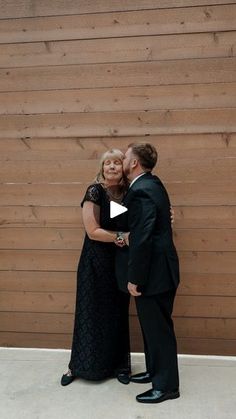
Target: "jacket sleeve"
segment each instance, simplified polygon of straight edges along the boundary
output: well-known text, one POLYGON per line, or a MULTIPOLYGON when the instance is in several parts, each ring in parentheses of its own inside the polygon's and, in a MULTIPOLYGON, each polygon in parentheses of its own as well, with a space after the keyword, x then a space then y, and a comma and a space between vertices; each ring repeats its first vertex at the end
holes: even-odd
POLYGON ((133 196, 130 202, 128 211, 130 235, 129 238, 129 250, 128 273, 128 281, 134 284, 141 285, 145 285, 148 279, 150 265, 153 233, 156 223, 156 219, 157 213, 156 206, 152 199, 148 195, 141 191, 137 191, 133 196))

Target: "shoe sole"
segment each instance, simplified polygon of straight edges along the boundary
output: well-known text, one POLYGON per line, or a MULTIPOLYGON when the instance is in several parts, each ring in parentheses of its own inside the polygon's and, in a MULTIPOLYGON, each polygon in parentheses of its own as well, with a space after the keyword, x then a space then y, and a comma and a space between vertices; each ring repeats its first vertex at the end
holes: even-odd
POLYGON ((151 379, 149 380, 150 379, 141 381, 137 381, 134 379, 130 379, 130 383, 131 382, 138 384, 143 384, 150 383, 153 381, 151 379))
POLYGON ((131 382, 129 381, 123 381, 121 380, 117 377, 118 382, 124 385, 127 385, 131 382))
POLYGON ((63 378, 61 381, 61 384, 63 387, 68 385, 72 383, 74 381, 75 377, 73 377, 73 378, 66 382, 63 382, 63 378))
POLYGON ((146 403, 151 404, 160 403, 167 400, 172 400, 176 399, 180 397, 180 393, 176 393, 171 396, 167 396, 162 398, 158 400, 139 400, 136 396, 136 400, 141 403, 146 403))

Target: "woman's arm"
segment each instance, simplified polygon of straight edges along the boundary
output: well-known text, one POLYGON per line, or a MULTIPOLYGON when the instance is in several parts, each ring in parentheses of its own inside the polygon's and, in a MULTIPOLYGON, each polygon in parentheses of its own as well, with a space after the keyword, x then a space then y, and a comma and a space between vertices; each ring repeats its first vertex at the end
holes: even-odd
POLYGON ((115 242, 117 236, 117 232, 113 231, 109 231, 101 228, 99 223, 100 217, 100 206, 90 201, 85 201, 83 205, 82 212, 82 217, 84 226, 87 234, 90 239, 105 242, 115 242))

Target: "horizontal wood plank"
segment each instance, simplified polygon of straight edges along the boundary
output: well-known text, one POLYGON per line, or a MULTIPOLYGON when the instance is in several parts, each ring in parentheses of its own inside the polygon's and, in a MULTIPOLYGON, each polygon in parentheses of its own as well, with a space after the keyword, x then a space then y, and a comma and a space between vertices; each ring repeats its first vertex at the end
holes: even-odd
MULTIPOLYGON (((236 340, 211 339, 187 338, 178 338, 178 352, 183 354, 210 355, 214 355, 235 356, 236 350, 236 340)), ((138 350, 138 344, 133 343, 133 346, 137 352, 138 350)))
POLYGON ((136 11, 116 12, 100 14, 76 15, 70 16, 67 10, 64 16, 40 17, 35 16, 33 19, 12 19, 0 20, 0 38, 3 43, 60 40, 78 39, 101 38, 148 35, 179 33, 235 30, 236 26, 235 21, 235 4, 211 6, 188 7, 160 9, 158 7, 148 11, 145 3, 144 10, 136 11))
POLYGON ((190 228, 195 229, 202 228, 235 228, 236 224, 236 208, 233 206, 218 206, 186 207, 180 206, 174 208, 175 218, 173 229, 190 228))
POLYGON ((38 250, 10 250, 12 251, 4 250, 0 250, 0 254, 1 264, 0 270, 6 271, 10 270, 23 271, 42 271, 46 272, 48 271, 75 272, 77 268, 78 262, 80 256, 80 252, 75 250, 52 250, 48 251, 38 250))
MULTIPOLYGON (((75 294, 70 292, 65 293, 59 292, 46 293, 42 292, 12 292, 2 291, 0 298, 0 311, 14 312, 55 313, 67 313, 74 314, 75 294)), ((179 317, 229 318, 234 319, 236 318, 236 305, 235 303, 236 297, 200 296, 191 296, 177 295, 174 311, 174 316, 179 317)), ((131 306, 131 314, 133 314, 132 305, 131 306)))
MULTIPOLYGON (((62 333, 67 334, 73 331, 74 314, 37 313, 7 312, 6 313, 2 312, 0 320, 0 328, 2 332, 43 333, 62 333)), ((177 338, 184 338, 188 337, 193 338, 211 338, 236 339, 236 319, 225 319, 179 318, 175 318, 174 321, 177 338)), ((132 316, 130 319, 130 323, 131 331, 139 327, 138 323, 138 319, 132 316)))
POLYGON ((75 294, 76 290, 76 272, 51 272, 29 271, 0 271, 0 291, 5 291, 16 292, 20 291, 27 292, 25 291, 40 292, 71 292, 75 294))
MULTIPOLYGON (((81 228, 83 227, 82 218, 82 212, 80 206, 70 207, 53 207, 48 206, 43 207, 37 206, 7 206, 3 207, 0 207, 0 224, 1 228, 16 227, 61 227, 59 228, 68 227, 81 228)), ((225 206, 179 206, 174 206, 174 216, 175 218, 173 228, 175 230, 188 228, 192 229, 205 228, 215 228, 219 229, 230 228, 235 228, 236 222, 236 206, 225 206)))
POLYGON ((94 40, 51 41, 26 43, 0 44, 0 68, 29 67, 60 65, 99 63, 129 62, 190 59, 190 58, 231 57, 235 56, 235 51, 232 45, 234 45, 236 40, 236 31, 230 31, 228 32, 164 35, 158 36, 139 36, 138 41, 136 37, 110 38, 94 40))
MULTIPOLYGON (((0 250, 1 263, 0 270, 5 271, 11 270, 18 271, 42 271, 46 272, 51 271, 73 272, 76 271, 78 262, 80 255, 80 251, 76 250, 67 250, 0 250)), ((236 274, 236 265, 235 252, 225 252, 219 251, 215 252, 179 251, 181 273, 188 274, 236 274)))
MULTIPOLYGON (((116 137, 70 138, 71 137, 59 138, 7 138, 3 137, 0 142, 0 160, 14 161, 21 160, 47 161, 66 160, 95 160, 100 159, 102 153, 112 148, 118 148, 125 152, 131 140, 130 137, 120 137, 116 137)), ((191 158, 195 157, 200 160, 211 157, 236 157, 236 133, 215 133, 213 134, 173 134, 153 135, 148 138, 145 136, 137 136, 134 141, 141 142, 149 141, 157 148, 159 155, 159 161, 157 165, 157 170, 162 159, 191 158)))
POLYGON ((74 313, 75 297, 75 293, 54 293, 46 293, 38 292, 40 293, 24 292, 2 292, 0 298, 0 311, 10 311, 17 312, 17 311, 41 313, 41 312, 50 313, 74 313))
MULTIPOLYGON (((194 273, 196 272, 189 273, 181 272, 181 278, 180 285, 178 289, 178 295, 199 295, 205 296, 209 295, 216 296, 236 296, 236 287, 235 274, 223 273, 194 273)), ((183 265, 180 270, 184 270, 184 266, 183 265)), ((182 261, 182 266, 184 262, 182 261)))
MULTIPOLYGON (((2 183, 49 183, 56 182, 60 183, 67 182, 78 182, 88 183, 95 179, 99 165, 99 160, 80 160, 78 157, 78 160, 69 161, 51 161, 50 164, 47 160, 38 162, 33 160, 31 161, 5 161, 1 163, 0 170, 0 178, 2 183)), ((190 159, 179 158, 178 160, 169 158, 167 159, 162 158, 156 171, 164 182, 185 182, 186 178, 190 182, 196 182, 200 179, 206 179, 210 182, 219 182, 225 179, 231 179, 231 181, 236 181, 236 157, 212 158, 210 157, 200 160, 195 157, 190 159)))
POLYGON ((45 226, 63 226, 78 227, 82 228, 82 213, 80 205, 72 207, 52 207, 18 206, 0 207, 0 224, 1 228, 11 226, 45 226))
POLYGON ((4 69, 0 69, 0 91, 4 92, 17 91, 21 91, 67 89, 136 86, 169 85, 209 83, 236 82, 236 74, 235 70, 236 62, 236 57, 230 58, 219 58, 197 59, 174 60, 132 63, 102 64, 66 65, 45 67, 35 67, 4 69))
MULTIPOLYGON (((235 186, 229 182, 225 183, 224 181, 221 183, 208 183, 210 184, 193 182, 185 183, 167 183, 166 186, 168 191, 170 195, 171 201, 174 206, 178 205, 191 206, 216 205, 214 206, 223 205, 235 205, 236 201, 234 198, 235 194, 235 186)), ((206 179, 202 181, 206 183, 206 179)))
POLYGON ((0 346, 5 347, 12 347, 45 348, 64 349, 66 348, 71 349, 72 334, 56 334, 34 333, 0 332, 0 346))
POLYGON ((72 333, 73 331, 74 314, 37 313, 7 312, 1 312, 0 323, 0 331, 5 332, 38 333, 51 333, 49 334, 58 333, 72 333))
POLYGON ((29 137, 55 137, 62 136, 66 137, 70 135, 76 137, 99 136, 130 136, 158 134, 218 133, 227 132, 236 132, 236 107, 228 109, 214 109, 174 110, 139 112, 130 112, 84 113, 33 115, 15 115, 0 116, 0 120, 1 128, 0 137, 16 137, 20 138, 29 137))
MULTIPOLYGON (((54 334, 32 333, 2 332, 0 332, 0 346, 42 348, 56 348, 54 349, 65 348, 70 349, 71 347, 72 334, 54 334)), ((236 340, 209 339, 189 338, 178 338, 178 353, 196 354, 221 355, 235 356, 236 340)), ((132 341, 131 348, 132 352, 143 352, 143 345, 140 336, 135 335, 132 332, 132 341)))
MULTIPOLYGON (((234 339, 211 338, 193 337, 182 337, 177 335, 177 345, 179 354, 187 354, 206 355, 204 354, 213 355, 229 355, 235 356, 236 344, 236 340, 234 339)), ((139 352, 144 352, 143 341, 138 321, 136 317, 131 317, 131 346, 132 350, 139 352)), ((194 322, 195 319, 191 319, 191 320, 196 328, 196 324, 194 322)), ((175 320, 175 326, 176 324, 176 318, 175 320)))
MULTIPOLYGON (((193 295, 182 295, 177 292, 177 295, 174 306, 173 316, 181 322, 185 318, 202 318, 207 319, 212 318, 223 319, 228 318, 235 319, 235 310, 232 306, 236 297, 236 296, 226 297, 221 296, 193 295), (231 307, 227 309, 227 305, 230 305, 231 307)), ((136 316, 137 312, 134 300, 132 297, 130 307, 130 316, 136 316)))
POLYGON ((180 261, 180 271, 188 274, 192 273, 197 274, 201 273, 206 274, 204 273, 231 274, 236 273, 236 263, 235 252, 220 252, 222 251, 213 252, 179 251, 180 261))
MULTIPOLYGON (((236 339, 235 332, 235 319, 216 319, 208 318, 210 319, 198 318, 177 318, 173 317, 176 335, 178 340, 182 338, 194 338, 205 339, 203 338, 217 339, 222 338, 222 340, 231 339, 236 339)), ((139 323, 137 316, 130 316, 130 328, 133 335, 140 332, 139 329, 140 328, 139 323)), ((6 313, 6 317, 13 315, 13 319, 15 315, 11 313, 6 313)), ((22 316, 29 316, 27 312, 27 314, 22 314, 22 316)), ((35 317, 35 321, 37 321, 36 316, 35 317)), ((142 341, 141 334, 140 336, 142 341)))
MULTIPOLYGON (((79 206, 84 195, 87 185, 81 183, 73 184, 58 184, 53 184, 0 184, 0 206, 13 206, 17 205, 32 206, 65 206, 63 207, 79 206)), ((169 193, 173 206, 179 206, 184 204, 184 206, 225 205, 236 205, 235 184, 231 182, 223 183, 205 183, 188 182, 184 183, 166 183, 166 187, 169 193)))
MULTIPOLYGON (((174 309, 174 319, 179 351, 185 353, 236 355, 235 323, 236 319, 236 243, 235 239, 236 203, 236 71, 235 43, 236 39, 236 2, 229 0, 160 0, 140 0, 62 1, 50 2, 30 0, 15 2, 11 0, 0 4, 0 294, 0 346, 70 347, 73 327, 77 277, 76 272, 84 237, 80 203, 88 184, 93 181, 101 153, 112 147, 125 150, 131 141, 149 141, 158 148, 159 162, 155 172, 165 183, 175 210, 174 239, 180 259, 181 280, 174 309)), ((131 351, 143 351, 142 338, 133 298, 130 309, 131 351)))
POLYGON ((224 339, 236 339, 236 319, 215 319, 209 318, 205 319, 199 318, 175 318, 174 321, 177 338, 197 338, 224 339))
POLYGON ((71 250, 75 249, 81 250, 83 242, 84 234, 84 230, 79 228, 64 229, 56 228, 25 228, 10 228, 8 229, 0 229, 0 249, 8 249, 12 248, 17 249, 67 249, 71 250))
MULTIPOLYGON (((52 2, 48 2, 43 0, 19 0, 16 5, 15 0, 9 0, 6 2, 2 2, 0 6, 0 19, 13 18, 30 17, 41 16, 77 14, 102 13, 116 11, 121 11, 138 10, 144 8, 143 0, 122 0, 118 2, 115 0, 81 0, 78 2, 74 2, 74 0, 67 0, 66 2, 58 0, 52 2)), ((234 0, 163 0, 156 2, 156 0, 145 0, 145 9, 156 9, 186 7, 204 5, 208 6, 211 5, 218 5, 234 3, 234 0)))
POLYGON ((174 232, 174 240, 176 245, 179 250, 186 251, 190 250, 195 251, 236 251, 236 229, 181 229, 177 230, 177 228, 174 232))
POLYGON ((161 86, 129 87, 121 87, 102 89, 83 89, 46 91, 20 92, 4 92, 0 93, 0 114, 4 115, 25 114, 40 114, 53 113, 51 114, 86 112, 129 111, 176 109, 226 108, 230 108, 235 107, 236 101, 236 83, 213 83, 211 84, 200 84, 161 86))
MULTIPOLYGON (((17 291, 48 292, 71 292, 75 293, 76 289, 76 272, 28 271, 14 271, 0 271, 0 291, 8 291, 13 292, 17 291)), ((235 274, 215 273, 188 273, 182 272, 180 285, 178 289, 178 295, 215 296, 236 296, 236 287, 235 274)))
MULTIPOLYGON (((0 271, 0 291, 7 291, 14 292, 25 291, 40 292, 76 292, 76 272, 60 272, 22 271, 0 271)), ((226 296, 236 296, 236 287, 235 274, 213 273, 183 273, 181 275, 181 280, 177 295, 193 295, 226 296)))
POLYGON ((173 315, 179 317, 204 317, 208 318, 212 317, 223 318, 236 318, 236 305, 235 303, 236 297, 229 297, 207 296, 185 296, 177 295, 175 304, 174 309, 173 315))
MULTIPOLYGON (((45 228, 38 227, 36 228, 29 227, 23 228, 10 228, 0 229, 0 249, 33 249, 38 250, 49 249, 81 250, 84 237, 84 229, 78 228, 62 228, 58 227, 54 228, 49 227, 45 228)), ((236 229, 198 229, 174 229, 174 240, 178 250, 185 251, 236 251, 236 229)))

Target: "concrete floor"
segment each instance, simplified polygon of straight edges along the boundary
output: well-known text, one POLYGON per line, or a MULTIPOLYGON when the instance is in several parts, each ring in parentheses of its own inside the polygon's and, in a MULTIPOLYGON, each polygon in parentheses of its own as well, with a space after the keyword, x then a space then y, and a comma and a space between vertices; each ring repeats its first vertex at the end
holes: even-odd
MULTIPOLYGON (((178 400, 168 401, 154 405, 148 405, 137 403, 135 399, 136 395, 150 388, 150 384, 142 385, 131 383, 126 386, 113 379, 107 380, 101 383, 93 383, 78 379, 65 388, 60 385, 61 374, 66 370, 70 351, 60 350, 19 349, 9 348, 0 348, 0 399, 0 419, 127 419, 150 419, 154 418, 167 419, 236 419, 236 357, 221 357, 179 356, 181 387, 181 396, 178 400)), ((132 355, 133 374, 142 371, 144 367, 144 359, 142 354, 136 354, 132 355)))

